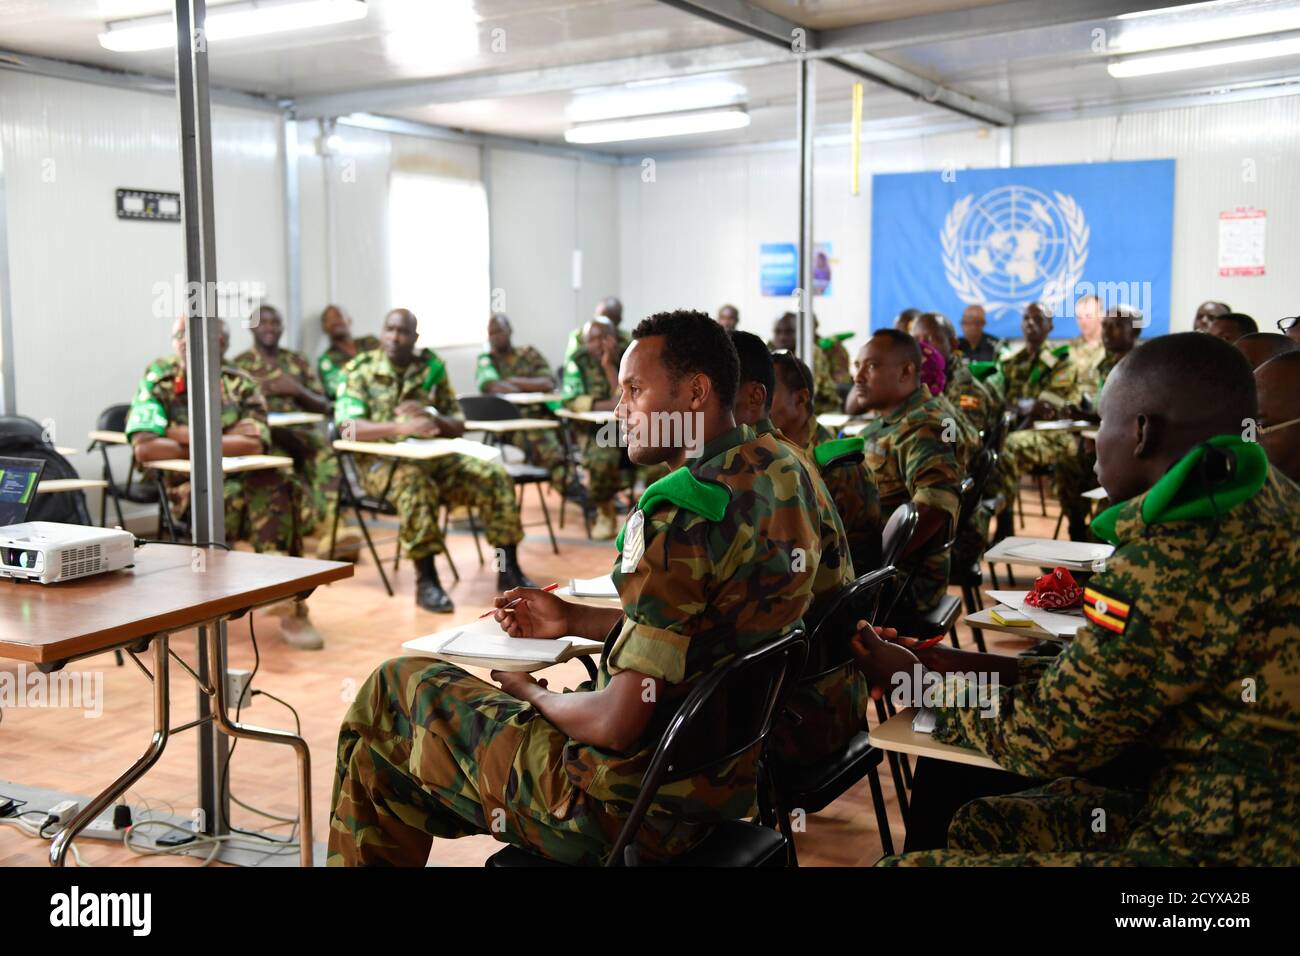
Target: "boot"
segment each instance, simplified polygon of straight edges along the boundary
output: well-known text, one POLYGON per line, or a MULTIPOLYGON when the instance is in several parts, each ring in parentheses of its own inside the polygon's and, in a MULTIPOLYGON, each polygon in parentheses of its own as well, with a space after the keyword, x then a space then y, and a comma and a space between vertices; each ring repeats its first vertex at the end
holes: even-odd
POLYGON ((611 540, 615 538, 617 533, 617 518, 615 504, 612 500, 603 502, 598 505, 596 518, 592 526, 591 536, 593 540, 611 540))
POLYGON ((440 584, 434 561, 433 554, 414 560, 417 573, 416 590, 416 604, 423 609, 435 613, 451 613, 455 610, 452 601, 440 584))
POLYGON ((312 623, 308 615, 308 608, 304 601, 293 601, 293 613, 285 616, 281 622, 281 634, 287 644, 297 649, 314 650, 323 648, 324 644, 323 638, 312 623))
POLYGON ((503 569, 498 573, 497 590, 503 592, 516 588, 525 587, 531 588, 536 586, 523 572, 518 563, 516 545, 506 545, 501 548, 503 559, 503 569))

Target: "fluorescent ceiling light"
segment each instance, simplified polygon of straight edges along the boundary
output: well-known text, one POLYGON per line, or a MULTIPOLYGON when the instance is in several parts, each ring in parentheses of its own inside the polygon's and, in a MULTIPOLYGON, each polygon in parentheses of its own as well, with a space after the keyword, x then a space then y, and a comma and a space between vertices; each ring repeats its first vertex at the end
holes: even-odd
POLYGON ((639 117, 658 114, 734 106, 745 98, 746 88, 738 83, 718 80, 689 81, 671 80, 629 84, 621 88, 576 92, 565 110, 566 117, 575 124, 627 117, 639 117))
MULTIPOLYGON (((309 28, 363 19, 368 14, 365 0, 244 0, 240 2, 209 8, 206 18, 206 38, 214 42, 309 28)), ((172 15, 159 16, 110 22, 98 38, 102 47, 113 52, 134 52, 172 48, 175 43, 176 33, 172 15)))
POLYGON ((744 110, 728 109, 619 119, 576 126, 565 132, 566 142, 581 144, 590 144, 649 139, 739 129, 749 125, 750 117, 744 110))
POLYGON ((1205 3, 1134 15, 1145 17, 1158 16, 1161 20, 1149 24, 1125 23, 1107 48, 1112 53, 1124 53, 1163 49, 1253 37, 1258 37, 1300 29, 1300 6, 1275 8, 1205 3))
POLYGON ((1112 77, 1126 78, 1239 63, 1300 54, 1300 34, 1287 34, 1248 42, 1206 45, 1167 52, 1140 54, 1113 60, 1106 67, 1112 77))

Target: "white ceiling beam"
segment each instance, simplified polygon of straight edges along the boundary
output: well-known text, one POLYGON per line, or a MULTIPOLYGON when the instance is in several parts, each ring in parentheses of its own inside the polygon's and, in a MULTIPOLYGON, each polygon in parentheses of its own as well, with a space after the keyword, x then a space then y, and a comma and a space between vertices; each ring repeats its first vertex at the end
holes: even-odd
POLYGON ((767 42, 745 42, 641 56, 504 73, 481 73, 331 94, 302 96, 295 101, 298 118, 338 116, 359 112, 384 113, 440 104, 610 86, 634 81, 741 70, 794 61, 794 54, 782 52, 767 42))

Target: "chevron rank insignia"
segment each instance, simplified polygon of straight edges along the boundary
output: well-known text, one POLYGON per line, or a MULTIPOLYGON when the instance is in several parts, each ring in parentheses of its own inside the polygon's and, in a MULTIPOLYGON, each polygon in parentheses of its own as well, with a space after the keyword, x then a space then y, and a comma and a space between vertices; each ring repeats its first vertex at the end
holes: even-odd
POLYGON ((1131 608, 1130 604, 1089 586, 1084 591, 1084 601, 1083 608, 1086 619, 1100 628, 1122 635, 1128 626, 1131 608))

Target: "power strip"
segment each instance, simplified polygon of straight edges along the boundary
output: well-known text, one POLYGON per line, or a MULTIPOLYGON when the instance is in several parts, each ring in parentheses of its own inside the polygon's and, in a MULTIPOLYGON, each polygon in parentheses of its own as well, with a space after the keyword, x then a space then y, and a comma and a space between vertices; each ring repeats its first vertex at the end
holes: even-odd
POLYGON ((114 826, 112 822, 111 818, 101 817, 92 821, 83 829, 82 833, 113 834, 121 835, 124 831, 114 826))

